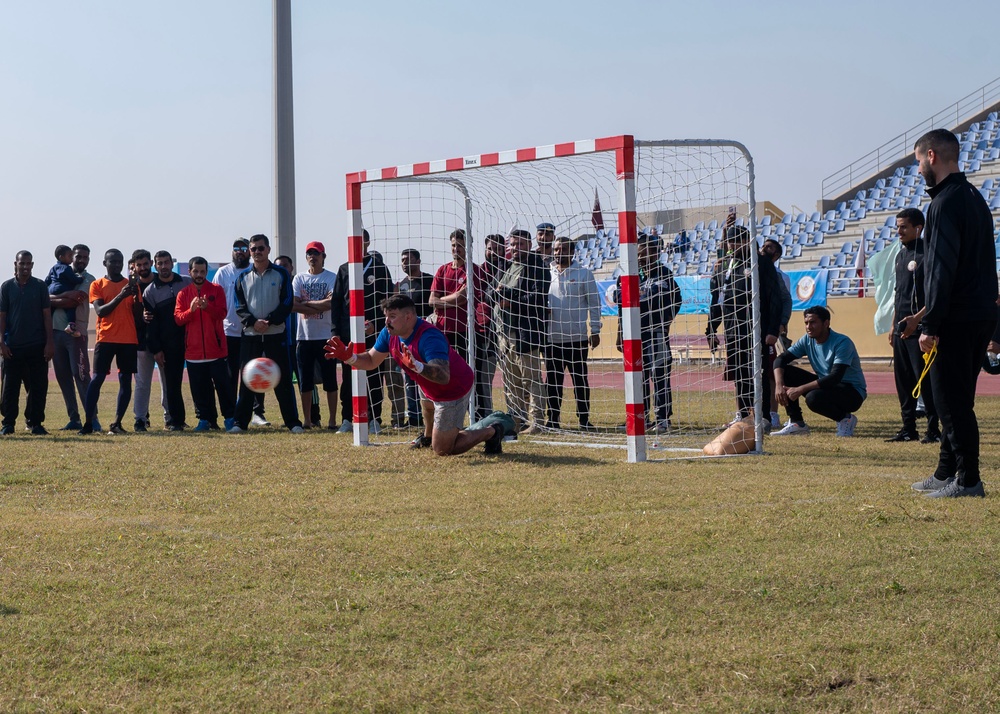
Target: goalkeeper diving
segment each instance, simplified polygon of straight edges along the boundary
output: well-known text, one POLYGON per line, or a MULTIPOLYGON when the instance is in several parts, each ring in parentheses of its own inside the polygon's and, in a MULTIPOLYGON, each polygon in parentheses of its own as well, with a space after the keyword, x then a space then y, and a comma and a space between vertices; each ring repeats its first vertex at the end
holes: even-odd
POLYGON ((339 359, 357 369, 374 371, 389 355, 420 387, 425 434, 417 437, 411 445, 415 448, 431 447, 439 457, 465 453, 478 444, 485 443, 484 454, 501 454, 503 437, 516 433, 513 417, 497 411, 465 429, 461 428, 468 412, 475 374, 468 364, 450 345, 442 332, 416 314, 415 302, 406 294, 396 294, 382 301, 385 323, 372 348, 365 352, 355 355, 353 342, 346 345, 336 335, 327 342, 325 349, 327 359, 339 359))

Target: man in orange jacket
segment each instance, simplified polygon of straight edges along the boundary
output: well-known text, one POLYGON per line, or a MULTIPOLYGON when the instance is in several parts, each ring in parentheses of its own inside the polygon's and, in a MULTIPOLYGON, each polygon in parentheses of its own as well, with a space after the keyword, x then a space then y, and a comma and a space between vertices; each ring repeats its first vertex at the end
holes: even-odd
POLYGON ((213 387, 218 396, 219 406, 227 430, 234 425, 235 400, 226 357, 228 352, 223 322, 228 310, 226 296, 222 287, 207 281, 208 264, 205 258, 197 256, 189 260, 189 274, 193 282, 179 292, 176 301, 174 316, 176 323, 185 328, 185 351, 191 394, 201 420, 193 431, 218 430, 216 404, 212 393, 213 387))

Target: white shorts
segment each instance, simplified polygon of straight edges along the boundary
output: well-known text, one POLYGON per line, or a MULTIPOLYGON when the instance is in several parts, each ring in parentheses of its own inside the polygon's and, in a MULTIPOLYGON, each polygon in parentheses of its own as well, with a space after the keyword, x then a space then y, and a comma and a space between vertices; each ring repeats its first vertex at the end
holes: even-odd
MULTIPOLYGON (((468 393, 458 400, 443 402, 434 402, 434 414, 433 427, 435 431, 445 431, 463 428, 468 412, 472 389, 468 393)), ((421 389, 421 395, 423 399, 427 398, 421 389)))

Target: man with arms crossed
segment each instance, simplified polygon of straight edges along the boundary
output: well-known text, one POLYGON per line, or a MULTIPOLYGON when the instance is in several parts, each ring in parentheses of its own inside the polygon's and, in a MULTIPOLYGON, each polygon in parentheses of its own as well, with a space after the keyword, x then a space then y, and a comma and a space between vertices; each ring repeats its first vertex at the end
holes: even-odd
POLYGON ((465 452, 485 441, 485 454, 498 454, 502 452, 502 441, 505 434, 514 432, 514 421, 506 414, 497 414, 481 423, 481 429, 462 430, 475 378, 472 369, 447 341, 443 333, 416 315, 415 303, 408 296, 397 294, 383 301, 385 324, 371 349, 359 355, 354 354, 353 344, 346 345, 336 336, 331 338, 326 348, 328 357, 342 360, 353 367, 365 370, 375 370, 390 355, 419 386, 423 397, 424 437, 438 456, 457 455, 465 452))
POLYGON ((336 429, 337 395, 336 364, 324 358, 324 347, 332 334, 331 297, 335 285, 336 275, 325 268, 325 247, 322 242, 314 241, 306 245, 306 261, 309 267, 307 272, 297 274, 293 280, 294 310, 298 313, 296 353, 304 429, 320 425, 312 423, 313 392, 315 384, 315 372, 318 364, 329 411, 328 429, 336 429))
POLYGON ((933 474, 912 487, 932 497, 985 496, 984 487, 980 479, 979 430, 974 408, 978 375, 997 321, 997 284, 992 215, 983 197, 958 168, 959 142, 952 132, 941 129, 930 131, 917 141, 913 150, 932 199, 927 212, 925 260, 925 310, 919 342, 922 352, 929 353, 936 349, 936 356, 929 373, 942 433, 938 464, 933 474))

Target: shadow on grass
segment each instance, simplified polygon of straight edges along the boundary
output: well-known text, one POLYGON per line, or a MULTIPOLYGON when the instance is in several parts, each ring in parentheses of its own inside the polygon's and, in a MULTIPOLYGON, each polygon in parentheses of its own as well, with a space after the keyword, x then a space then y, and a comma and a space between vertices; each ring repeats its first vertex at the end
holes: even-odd
POLYGON ((505 444, 505 449, 502 455, 494 457, 506 462, 521 463, 535 467, 556 466, 592 466, 605 464, 606 463, 597 459, 581 456, 559 455, 551 455, 532 453, 518 453, 507 449, 505 444))
POLYGON ((14 615, 20 614, 19 610, 13 607, 1 604, 0 605, 0 616, 4 617, 14 615))

